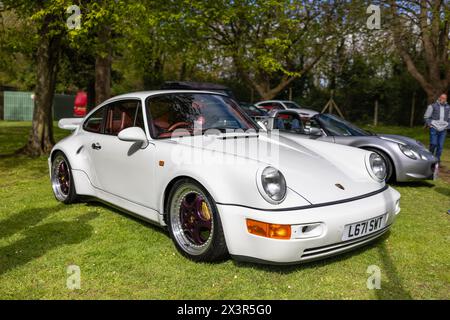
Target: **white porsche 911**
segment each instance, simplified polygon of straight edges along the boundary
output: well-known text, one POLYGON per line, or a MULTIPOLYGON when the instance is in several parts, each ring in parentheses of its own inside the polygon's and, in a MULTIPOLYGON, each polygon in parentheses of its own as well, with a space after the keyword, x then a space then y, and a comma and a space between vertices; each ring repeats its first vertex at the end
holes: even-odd
POLYGON ((48 160, 53 191, 57 199, 67 204, 77 201, 82 196, 97 198, 146 220, 168 228, 171 237, 180 253, 196 261, 215 261, 231 256, 240 260, 270 263, 295 263, 322 258, 346 251, 367 243, 379 237, 389 229, 399 212, 399 193, 384 183, 386 169, 383 159, 374 153, 350 147, 303 139, 285 138, 259 131, 258 126, 227 96, 216 93, 196 91, 155 91, 122 95, 108 100, 89 113, 84 119, 62 119, 58 126, 75 132, 55 145, 48 160))

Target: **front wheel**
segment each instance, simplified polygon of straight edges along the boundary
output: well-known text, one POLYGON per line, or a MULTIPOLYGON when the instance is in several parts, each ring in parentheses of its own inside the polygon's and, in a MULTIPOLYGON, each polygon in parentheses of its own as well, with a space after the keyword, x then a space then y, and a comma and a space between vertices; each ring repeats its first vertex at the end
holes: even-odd
POLYGON ((71 167, 68 160, 62 152, 57 152, 54 156, 52 161, 51 172, 51 180, 53 192, 56 199, 61 202, 68 204, 76 202, 77 196, 75 191, 75 187, 73 179, 71 167))
POLYGON ((184 179, 175 183, 170 192, 166 210, 170 235, 177 249, 185 256, 195 261, 212 262, 222 260, 226 258, 228 254, 220 218, 214 201, 207 191, 200 185, 193 180, 184 179))

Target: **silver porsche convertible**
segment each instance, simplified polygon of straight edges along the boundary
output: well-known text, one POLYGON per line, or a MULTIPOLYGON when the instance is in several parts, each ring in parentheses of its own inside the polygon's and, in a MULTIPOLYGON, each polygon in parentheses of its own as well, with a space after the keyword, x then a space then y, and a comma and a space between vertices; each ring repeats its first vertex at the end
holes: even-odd
POLYGON ((270 114, 269 118, 259 123, 268 130, 279 129, 281 134, 289 136, 293 134, 302 136, 309 139, 314 139, 361 148, 378 153, 385 160, 387 167, 387 181, 404 181, 434 179, 435 175, 435 170, 438 160, 426 148, 421 142, 404 136, 384 134, 377 134, 364 130, 345 120, 335 115, 329 114, 321 114, 316 111, 307 109, 290 109, 288 110, 273 110, 270 114))

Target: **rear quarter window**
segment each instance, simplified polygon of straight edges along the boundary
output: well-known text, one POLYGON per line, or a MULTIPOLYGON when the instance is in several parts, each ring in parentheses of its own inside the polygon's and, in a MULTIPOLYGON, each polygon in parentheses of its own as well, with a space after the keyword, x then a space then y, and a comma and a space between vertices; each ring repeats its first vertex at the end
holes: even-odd
POLYGON ((104 114, 105 108, 101 108, 95 112, 84 122, 83 129, 86 131, 94 133, 101 133, 102 131, 102 127, 104 118, 104 114))

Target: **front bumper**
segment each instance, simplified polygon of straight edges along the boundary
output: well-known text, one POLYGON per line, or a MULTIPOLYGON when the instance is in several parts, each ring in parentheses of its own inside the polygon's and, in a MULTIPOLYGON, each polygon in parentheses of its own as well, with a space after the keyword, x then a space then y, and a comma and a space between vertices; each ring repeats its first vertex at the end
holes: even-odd
POLYGON ((391 187, 382 192, 367 198, 328 206, 290 211, 269 212, 237 206, 227 205, 217 205, 220 215, 227 245, 230 254, 236 259, 257 262, 281 264, 298 263, 320 259, 347 251, 365 244, 379 237, 389 229, 400 210, 399 204, 400 194, 391 187), (263 237, 251 234, 247 230, 246 219, 250 219, 270 223, 296 226, 306 224, 321 223, 323 227, 320 235, 308 238, 300 239, 280 240, 263 237), (346 225, 376 217, 387 213, 385 228, 363 237, 348 241, 342 241, 342 236, 346 225))
POLYGON ((437 159, 429 160, 413 160, 408 158, 408 159, 401 161, 396 167, 396 175, 397 181, 408 181, 433 179, 433 175, 435 166, 437 162, 437 159))

